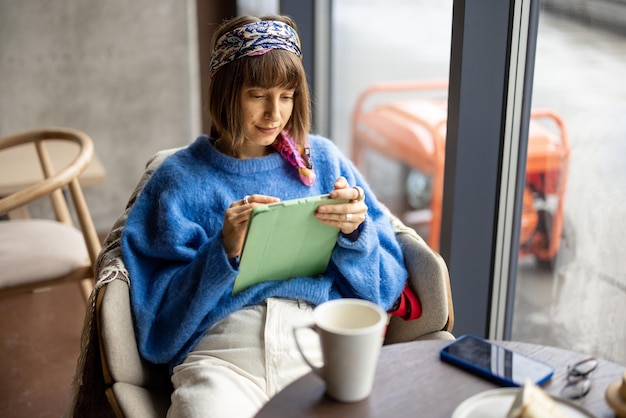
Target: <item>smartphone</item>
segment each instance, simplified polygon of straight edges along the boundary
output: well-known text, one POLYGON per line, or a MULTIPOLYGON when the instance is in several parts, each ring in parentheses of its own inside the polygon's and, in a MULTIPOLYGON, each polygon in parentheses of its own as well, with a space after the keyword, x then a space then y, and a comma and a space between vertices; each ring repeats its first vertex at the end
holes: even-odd
POLYGON ((522 386, 527 378, 537 385, 541 385, 550 379, 555 371, 552 367, 539 361, 506 348, 479 337, 471 335, 464 335, 440 349, 440 359, 482 377, 504 386, 522 386))

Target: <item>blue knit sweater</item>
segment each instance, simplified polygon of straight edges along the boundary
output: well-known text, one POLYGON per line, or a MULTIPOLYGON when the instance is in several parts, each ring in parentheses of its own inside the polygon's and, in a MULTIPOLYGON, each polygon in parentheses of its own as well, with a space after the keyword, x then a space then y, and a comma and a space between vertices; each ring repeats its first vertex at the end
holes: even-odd
POLYGON ((373 301, 388 310, 399 296, 406 282, 407 276, 402 253, 391 225, 367 184, 354 166, 330 140, 311 134, 309 141, 317 179, 311 188, 301 183, 296 169, 277 153, 260 158, 240 160, 226 156, 215 149, 211 138, 201 136, 189 146, 168 157, 152 175, 129 213, 122 236, 123 259, 131 280, 131 305, 140 354, 148 361, 173 367, 181 362, 208 329, 215 323, 244 306, 258 304, 270 297, 278 297, 304 300, 316 305, 331 299, 353 297, 373 301), (255 285, 236 295, 232 296, 232 287, 238 272, 229 261, 221 239, 224 212, 234 201, 241 200, 245 195, 260 194, 274 196, 284 200, 328 193, 339 176, 344 176, 350 185, 359 185, 364 189, 369 213, 355 242, 340 234, 326 273, 320 277, 301 277, 283 281, 271 281, 255 285))

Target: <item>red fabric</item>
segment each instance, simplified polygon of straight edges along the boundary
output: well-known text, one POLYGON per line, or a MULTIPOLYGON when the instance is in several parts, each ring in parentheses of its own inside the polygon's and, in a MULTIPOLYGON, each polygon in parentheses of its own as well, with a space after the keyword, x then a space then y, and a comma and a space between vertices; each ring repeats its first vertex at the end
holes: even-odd
POLYGON ((396 305, 389 312, 391 315, 400 317, 406 321, 417 319, 421 316, 422 312, 421 304, 416 294, 407 284, 403 290, 396 305))

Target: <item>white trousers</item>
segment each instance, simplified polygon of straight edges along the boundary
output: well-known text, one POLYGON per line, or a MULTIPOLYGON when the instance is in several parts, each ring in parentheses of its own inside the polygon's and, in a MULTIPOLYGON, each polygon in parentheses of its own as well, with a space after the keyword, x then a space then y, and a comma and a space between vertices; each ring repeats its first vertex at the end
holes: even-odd
MULTIPOLYGON (((312 307, 304 302, 281 299, 268 299, 264 304, 245 308, 232 314, 209 329, 182 364, 174 368, 172 380, 175 389, 172 398, 172 404, 167 414, 167 418, 218 418, 252 418, 268 400, 288 384, 310 371, 296 347, 292 329, 295 325, 312 324, 312 307)), ((298 333, 299 341, 308 358, 316 364, 321 363, 321 351, 318 338, 312 331, 298 333)))

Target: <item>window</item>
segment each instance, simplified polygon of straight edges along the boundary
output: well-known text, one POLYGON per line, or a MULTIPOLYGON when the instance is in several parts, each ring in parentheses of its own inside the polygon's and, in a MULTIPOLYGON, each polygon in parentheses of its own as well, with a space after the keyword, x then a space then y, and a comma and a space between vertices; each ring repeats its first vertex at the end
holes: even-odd
POLYGON ((626 70, 626 35, 615 30, 626 20, 626 4, 622 2, 589 1, 586 8, 577 7, 577 1, 567 2, 544 0, 539 21, 532 105, 534 109, 544 109, 562 122, 566 132, 562 133, 552 120, 553 138, 545 148, 538 142, 534 151, 529 140, 529 155, 534 152, 537 162, 542 161, 535 179, 542 184, 532 190, 527 211, 537 214, 536 229, 546 231, 535 237, 536 248, 529 242, 530 255, 520 258, 518 268, 512 338, 570 349, 603 357, 622 364, 626 363, 626 338, 623 332, 626 321, 626 284, 624 246, 626 234, 626 165, 623 160, 626 153, 626 125, 622 116, 626 110, 626 84, 622 81, 626 70), (548 249, 538 257, 532 253, 540 246, 548 249), (611 14, 604 14, 606 6, 615 7, 611 14))

